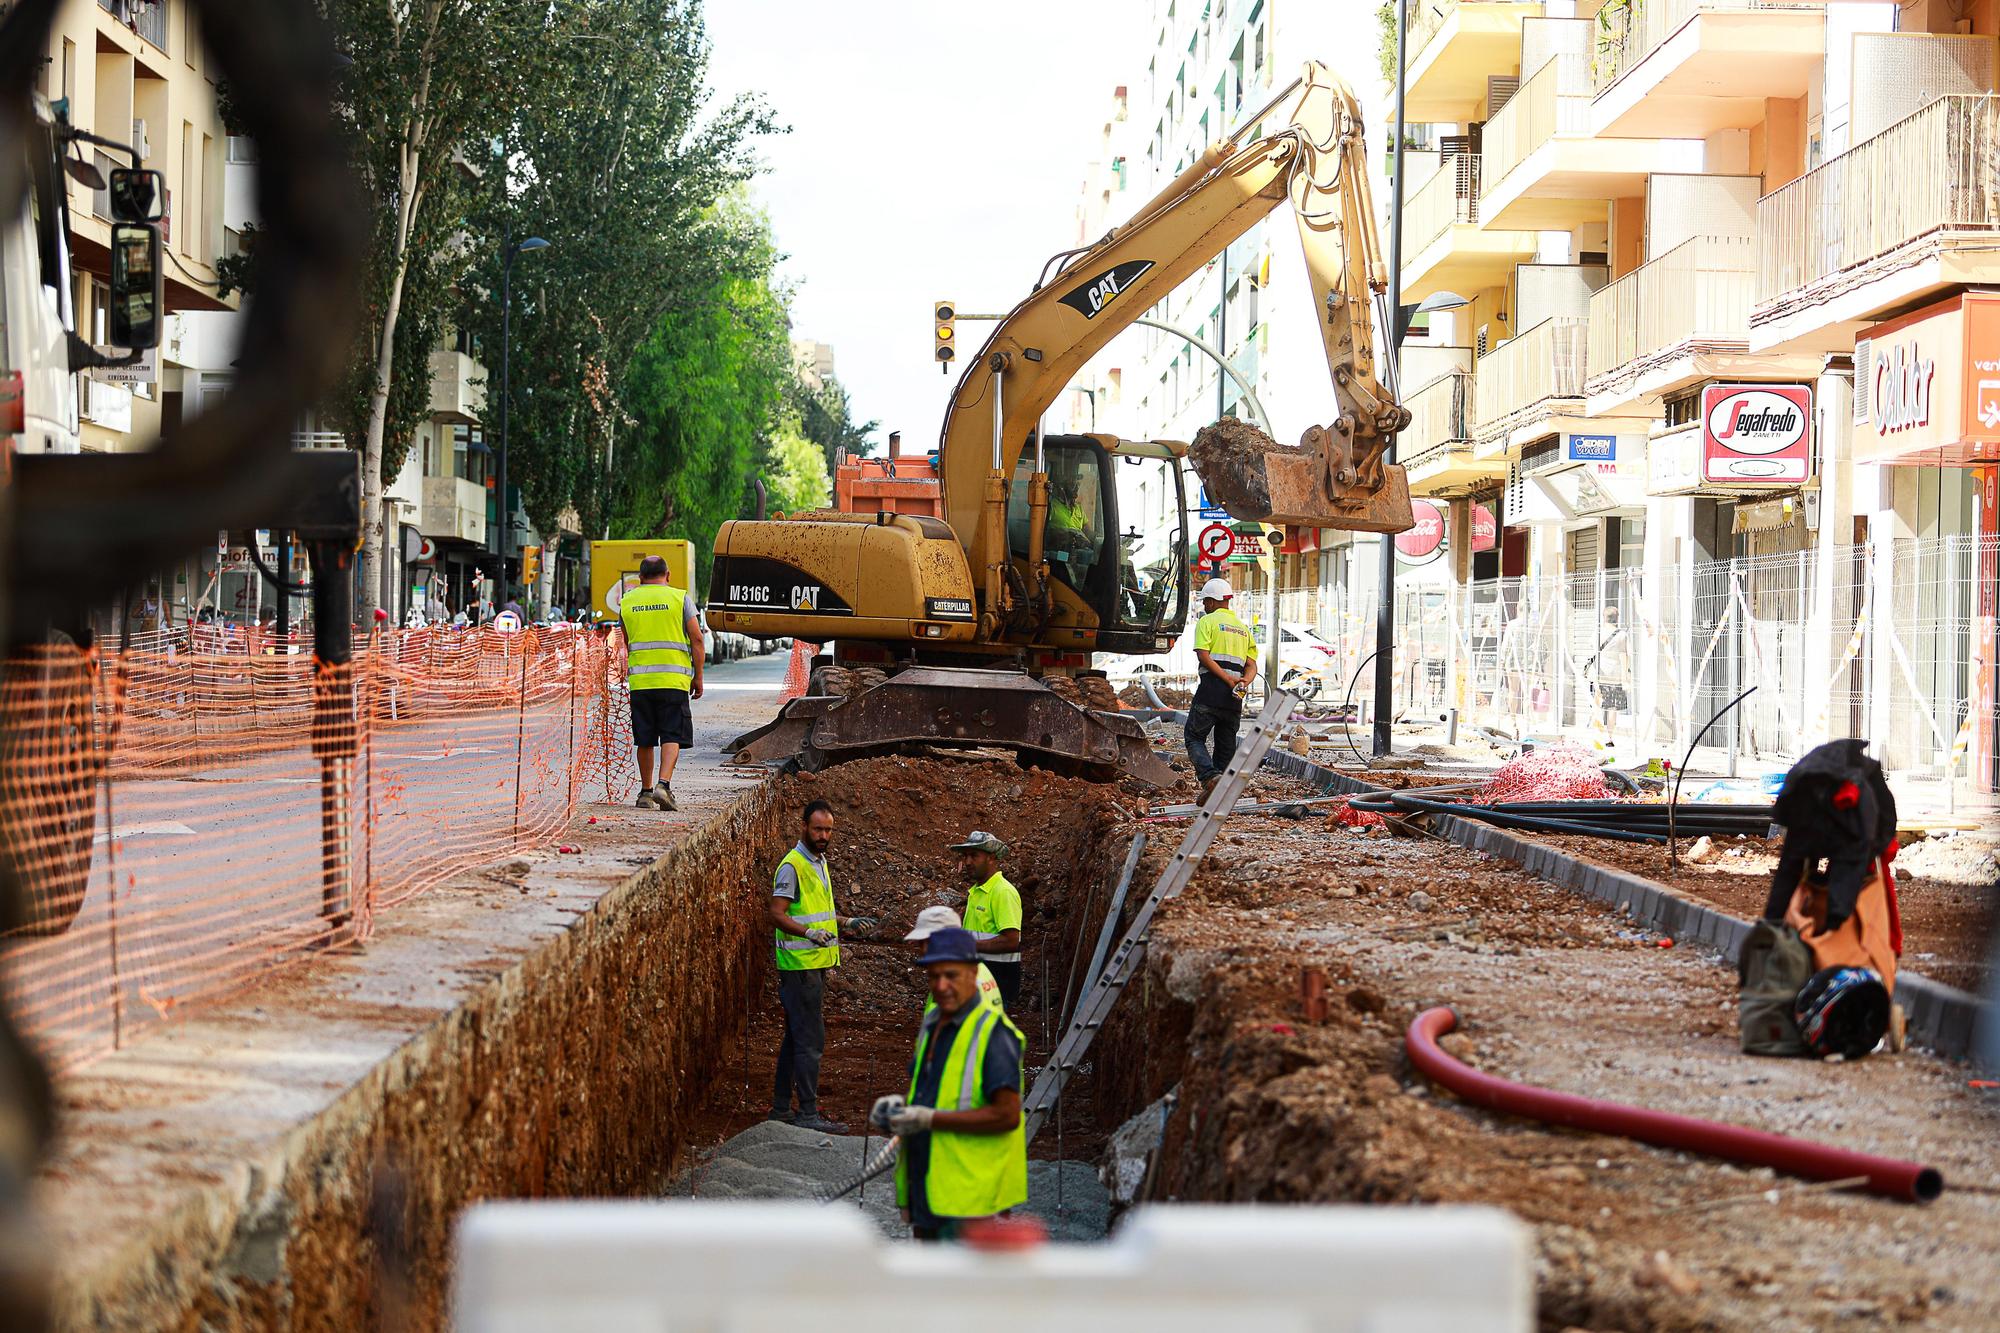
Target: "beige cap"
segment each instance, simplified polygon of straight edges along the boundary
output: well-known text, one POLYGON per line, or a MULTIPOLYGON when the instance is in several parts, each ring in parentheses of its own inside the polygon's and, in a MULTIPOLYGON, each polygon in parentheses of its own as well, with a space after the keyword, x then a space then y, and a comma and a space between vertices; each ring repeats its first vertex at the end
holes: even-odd
POLYGON ((903 938, 907 941, 920 941, 928 939, 936 930, 961 927, 961 918, 956 910, 948 906, 939 905, 923 909, 918 915, 913 930, 903 938))

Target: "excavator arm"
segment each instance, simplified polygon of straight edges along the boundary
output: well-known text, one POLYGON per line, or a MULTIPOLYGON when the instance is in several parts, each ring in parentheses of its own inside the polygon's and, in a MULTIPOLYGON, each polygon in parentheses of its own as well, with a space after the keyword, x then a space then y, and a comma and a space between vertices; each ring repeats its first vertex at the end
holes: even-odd
MULTIPOLYGON (((1372 303, 1387 281, 1367 183, 1360 107, 1348 85, 1314 62, 1239 134, 1212 146, 1128 221, 1093 245, 1062 257, 1062 266, 1001 321, 960 378, 940 433, 945 516, 965 544, 982 603, 981 638, 999 638, 1017 591, 1009 586, 1005 514, 1011 477, 1042 416, 1087 360, 1284 200, 1292 203, 1320 321, 1337 411, 1328 426, 1309 428, 1298 447, 1282 447, 1241 422, 1224 422, 1199 436, 1190 456, 1211 498, 1240 518, 1394 533, 1412 526, 1407 484, 1384 456, 1410 415, 1388 394, 1377 373, 1372 303), (1277 130, 1248 137, 1267 117, 1282 120, 1277 130)), ((1030 531, 1043 530, 1048 487, 1038 465, 1029 487, 1030 531)))

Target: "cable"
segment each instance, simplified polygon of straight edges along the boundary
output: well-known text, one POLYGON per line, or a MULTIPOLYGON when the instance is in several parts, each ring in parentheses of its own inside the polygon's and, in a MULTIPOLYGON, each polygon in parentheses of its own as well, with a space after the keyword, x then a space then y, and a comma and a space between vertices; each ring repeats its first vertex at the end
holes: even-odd
MULTIPOLYGON (((1754 685, 1744 691, 1711 718, 1698 732, 1685 753, 1682 765, 1676 770, 1668 804, 1670 812, 1678 805, 1678 795, 1682 779, 1695 749, 1718 720, 1729 713, 1759 687, 1754 685)), ((1669 866, 1678 866, 1677 837, 1674 822, 1670 816, 1667 841, 1669 866)))
POLYGON ((1342 705, 1340 718, 1344 736, 1350 749, 1362 763, 1364 767, 1372 769, 1373 765, 1370 757, 1362 755, 1352 740, 1348 714, 1352 705, 1354 689, 1362 672, 1379 653, 1378 649, 1368 654, 1358 665, 1352 678, 1342 705))

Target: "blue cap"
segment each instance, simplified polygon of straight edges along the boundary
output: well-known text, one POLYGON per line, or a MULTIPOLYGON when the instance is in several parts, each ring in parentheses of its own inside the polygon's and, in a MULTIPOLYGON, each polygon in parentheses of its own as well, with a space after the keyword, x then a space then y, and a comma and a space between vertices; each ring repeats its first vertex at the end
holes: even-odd
POLYGON ((935 931, 928 937, 926 951, 916 962, 920 965, 948 962, 976 963, 978 959, 976 938, 970 931, 954 928, 944 928, 935 931))

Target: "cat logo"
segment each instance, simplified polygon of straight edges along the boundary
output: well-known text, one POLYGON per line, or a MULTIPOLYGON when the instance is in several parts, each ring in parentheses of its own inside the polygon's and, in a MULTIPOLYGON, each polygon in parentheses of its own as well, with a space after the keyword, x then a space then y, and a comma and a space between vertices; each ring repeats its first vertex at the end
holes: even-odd
POLYGON ((1095 276, 1060 298, 1061 303, 1075 309, 1087 319, 1093 319, 1154 265, 1151 260, 1130 260, 1095 276))
POLYGON ((794 585, 791 590, 790 604, 793 611, 813 612, 818 610, 819 587, 815 585, 794 585))

